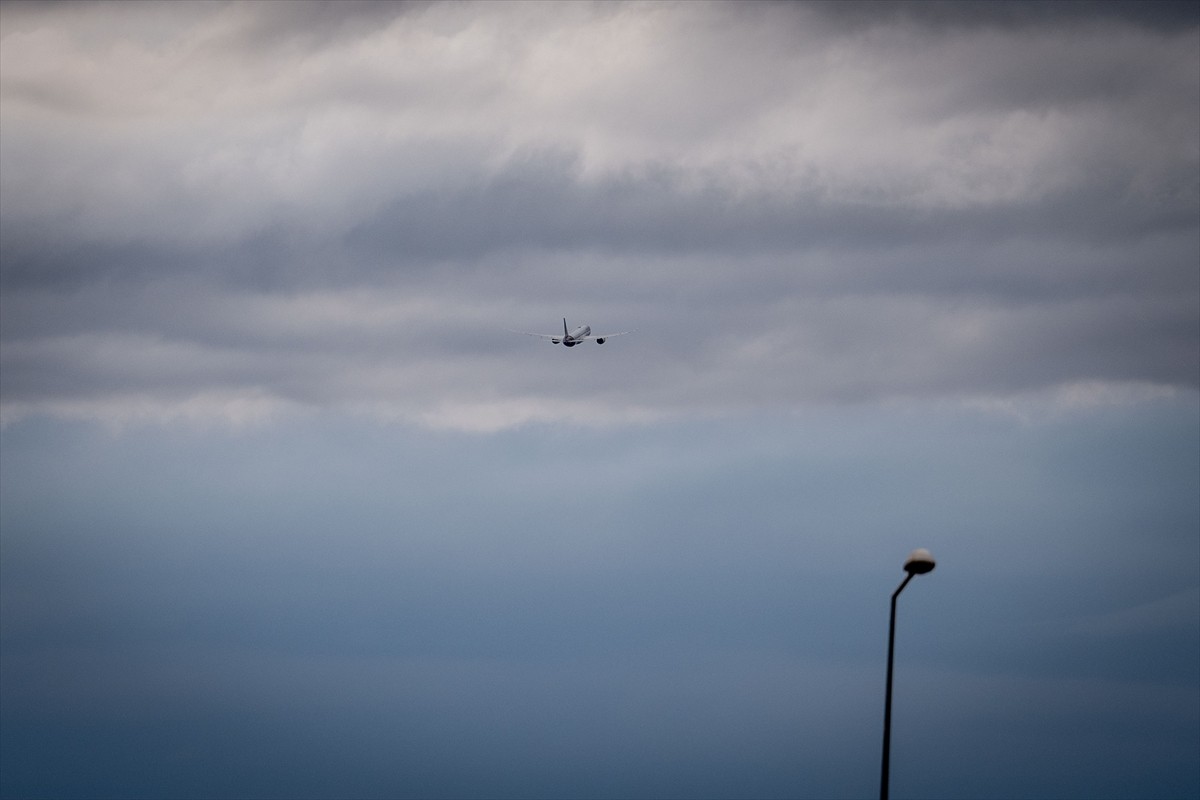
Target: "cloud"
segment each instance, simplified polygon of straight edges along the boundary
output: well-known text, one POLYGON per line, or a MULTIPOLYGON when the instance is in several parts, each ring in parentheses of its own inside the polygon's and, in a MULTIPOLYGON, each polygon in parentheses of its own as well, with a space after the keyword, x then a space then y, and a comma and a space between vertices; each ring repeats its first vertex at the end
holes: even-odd
MULTIPOLYGON (((85 202, 84 233, 116 237, 161 232, 135 223, 160 204, 149 190, 162 192, 171 235, 246 236, 242 225, 283 220, 312 225, 343 208, 351 219, 390 198, 454 191, 502 170, 523 152, 557 148, 579 155, 579 177, 601 180, 654 164, 694 182, 712 174, 734 191, 816 192, 835 202, 942 208, 1030 199, 1086 181, 1096 166, 1134 168, 1161 183, 1184 158, 1195 165, 1194 120, 1182 98, 1194 95, 1196 55, 1189 35, 1083 25, 1073 30, 1051 29, 1033 37, 991 28, 949 36, 911 25, 829 36, 818 13, 758 6, 748 13, 721 5, 687 9, 576 7, 549 16, 524 5, 490 10, 438 5, 402 13, 367 30, 347 11, 345 27, 358 33, 299 44, 290 14, 237 6, 215 7, 194 26, 179 26, 170 48, 149 37, 129 36, 112 56, 98 59, 87 36, 103 17, 135 13, 123 5, 66 17, 68 31, 18 26, 6 36, 6 121, 11 139, 6 188, 23 196, 21 209, 46 213, 36 197, 53 206, 66 190, 85 202), (96 95, 61 114, 42 97, 57 92, 96 95), (92 207, 125 187, 140 193, 92 207), (61 142, 55 148, 39 137, 49 127, 61 142), (60 88, 30 93, 37 80, 60 88)), ((1180 189, 1195 203, 1194 174, 1180 189)))
POLYGON ((368 408, 386 417, 489 430, 537 419, 634 421, 695 412, 938 396, 996 403, 1082 385, 1185 391, 1196 390, 1200 174, 1196 24, 1162 14, 1080 6, 1072 13, 993 8, 971 21, 947 6, 601 5, 434 5, 189 5, 177 15, 126 5, 5 6, 0 198, 5 419, 54 410, 111 417, 114 409, 242 406, 368 408), (567 363, 501 331, 552 328, 561 317, 640 333, 567 363))

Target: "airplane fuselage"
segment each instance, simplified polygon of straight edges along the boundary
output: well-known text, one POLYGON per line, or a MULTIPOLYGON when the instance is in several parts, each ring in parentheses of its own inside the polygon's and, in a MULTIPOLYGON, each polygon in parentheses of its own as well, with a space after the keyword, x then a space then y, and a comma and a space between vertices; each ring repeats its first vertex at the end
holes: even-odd
POLYGON ((567 347, 572 347, 578 344, 592 333, 589 325, 583 325, 564 335, 561 343, 567 347))

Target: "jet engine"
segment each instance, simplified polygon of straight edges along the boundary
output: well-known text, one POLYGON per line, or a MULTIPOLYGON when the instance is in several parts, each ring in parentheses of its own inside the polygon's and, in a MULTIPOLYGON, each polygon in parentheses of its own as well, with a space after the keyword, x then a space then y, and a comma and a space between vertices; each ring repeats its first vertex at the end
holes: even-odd
POLYGON ((595 340, 597 344, 604 344, 605 342, 605 338, 601 337, 599 337, 595 340))

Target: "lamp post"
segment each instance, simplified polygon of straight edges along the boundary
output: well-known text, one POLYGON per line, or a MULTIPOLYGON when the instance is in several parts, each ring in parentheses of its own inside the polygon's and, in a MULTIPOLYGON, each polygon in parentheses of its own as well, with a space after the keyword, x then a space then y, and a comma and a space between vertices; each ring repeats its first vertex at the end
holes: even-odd
POLYGON ((891 596, 891 606, 888 645, 884 725, 880 796, 881 800, 888 800, 889 788, 890 734, 892 697, 893 661, 897 597, 914 576, 932 571, 936 563, 929 551, 919 547, 911 553, 904 565, 907 576, 891 596))

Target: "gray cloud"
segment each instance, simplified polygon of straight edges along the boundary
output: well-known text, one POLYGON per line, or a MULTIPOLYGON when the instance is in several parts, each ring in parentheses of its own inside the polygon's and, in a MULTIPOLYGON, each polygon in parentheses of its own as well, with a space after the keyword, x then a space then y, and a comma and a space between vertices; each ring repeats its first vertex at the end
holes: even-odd
POLYGON ((5 419, 40 410, 109 416, 123 405, 144 410, 367 406, 388 416, 456 424, 491 407, 486 427, 540 418, 582 390, 626 420, 689 411, 926 396, 1006 399, 1076 386, 1193 391, 1196 387, 1200 174, 1196 25, 1170 12, 1082 5, 1049 13, 1032 6, 984 6, 977 17, 952 6, 694 5, 463 6, 194 5, 175 15, 120 5, 5 8, 0 238, 5 419), (568 365, 503 330, 553 328, 563 315, 601 327, 638 328, 637 337, 568 365))

